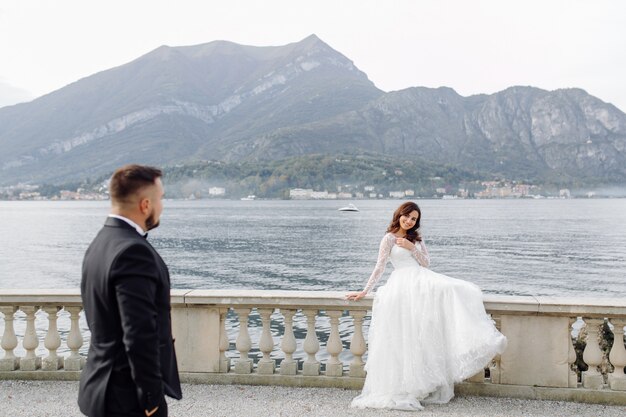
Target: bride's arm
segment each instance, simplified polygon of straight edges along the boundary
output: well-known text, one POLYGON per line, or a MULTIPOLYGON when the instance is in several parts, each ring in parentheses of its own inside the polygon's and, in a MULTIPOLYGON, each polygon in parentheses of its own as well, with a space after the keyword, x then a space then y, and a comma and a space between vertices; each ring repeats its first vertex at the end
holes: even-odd
POLYGON ((381 241, 376 265, 365 286, 362 292, 348 294, 347 298, 353 300, 357 300, 368 294, 380 279, 385 270, 394 241, 393 236, 386 234, 381 241))
POLYGON ((421 266, 426 267, 430 266, 430 257, 427 249, 423 240, 416 243, 411 251, 411 253, 421 266))

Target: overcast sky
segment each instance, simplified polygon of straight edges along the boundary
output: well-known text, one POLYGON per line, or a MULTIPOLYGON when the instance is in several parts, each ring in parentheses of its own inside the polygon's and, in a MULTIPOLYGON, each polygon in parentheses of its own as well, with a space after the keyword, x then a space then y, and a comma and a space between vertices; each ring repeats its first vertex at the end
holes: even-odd
POLYGON ((37 96, 53 91, 81 78, 130 61, 164 44, 169 46, 192 45, 218 40, 227 40, 250 45, 281 45, 298 41, 313 33, 353 61, 380 88, 388 92, 413 86, 451 87, 463 95, 497 92, 513 85, 529 85, 551 90, 577 86, 626 112, 626 0, 496 0, 492 1, 442 0, 423 1, 417 0, 244 0, 211 1, 113 0, 102 1, 70 0, 0 0, 0 87, 9 85, 37 96))

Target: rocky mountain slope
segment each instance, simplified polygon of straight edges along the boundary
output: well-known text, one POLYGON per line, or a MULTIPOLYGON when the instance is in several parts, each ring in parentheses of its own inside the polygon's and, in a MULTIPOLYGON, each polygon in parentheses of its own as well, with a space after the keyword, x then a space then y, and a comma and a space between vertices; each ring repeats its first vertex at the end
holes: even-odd
POLYGON ((333 118, 273 132, 256 140, 254 156, 258 158, 279 158, 305 151, 328 153, 358 149, 390 155, 414 155, 435 162, 451 164, 463 169, 488 172, 514 179, 537 181, 562 181, 621 182, 626 179, 626 114, 579 89, 556 90, 552 92, 530 87, 513 87, 495 94, 461 97, 449 88, 412 88, 386 94, 369 103, 361 109, 344 113, 333 118))

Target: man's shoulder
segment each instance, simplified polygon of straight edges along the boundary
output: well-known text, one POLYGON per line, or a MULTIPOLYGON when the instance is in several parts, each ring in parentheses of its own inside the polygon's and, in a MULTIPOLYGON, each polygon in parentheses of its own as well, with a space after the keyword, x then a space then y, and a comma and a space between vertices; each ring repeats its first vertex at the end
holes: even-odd
POLYGON ((155 274, 158 267, 157 258, 153 249, 141 236, 137 235, 138 238, 128 238, 110 241, 111 244, 108 250, 109 277, 121 274, 124 275, 129 271, 135 271, 139 275, 150 275, 153 271, 155 274))
POLYGON ((114 254, 115 257, 122 253, 129 252, 151 252, 151 247, 143 236, 138 235, 136 231, 128 229, 104 226, 99 232, 92 242, 88 251, 96 252, 100 254, 105 253, 114 254))
POLYGON ((109 238, 112 242, 117 253, 134 252, 139 252, 152 253, 151 245, 148 243, 146 239, 139 235, 134 230, 128 231, 130 230, 115 229, 111 234, 109 238))

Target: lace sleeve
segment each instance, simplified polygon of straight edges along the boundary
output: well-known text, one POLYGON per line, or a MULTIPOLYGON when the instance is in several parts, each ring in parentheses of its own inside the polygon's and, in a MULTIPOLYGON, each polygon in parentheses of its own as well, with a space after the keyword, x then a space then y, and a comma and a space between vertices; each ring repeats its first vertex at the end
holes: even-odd
POLYGON ((413 256, 418 262, 422 266, 427 268, 430 264, 430 257, 427 249, 423 240, 419 242, 416 242, 415 247, 411 252, 413 256))
POLYGON ((382 276, 385 270, 386 265, 388 261, 391 250, 393 246, 394 242, 393 236, 389 234, 386 234, 381 241, 376 265, 364 289, 365 293, 369 293, 382 276))

